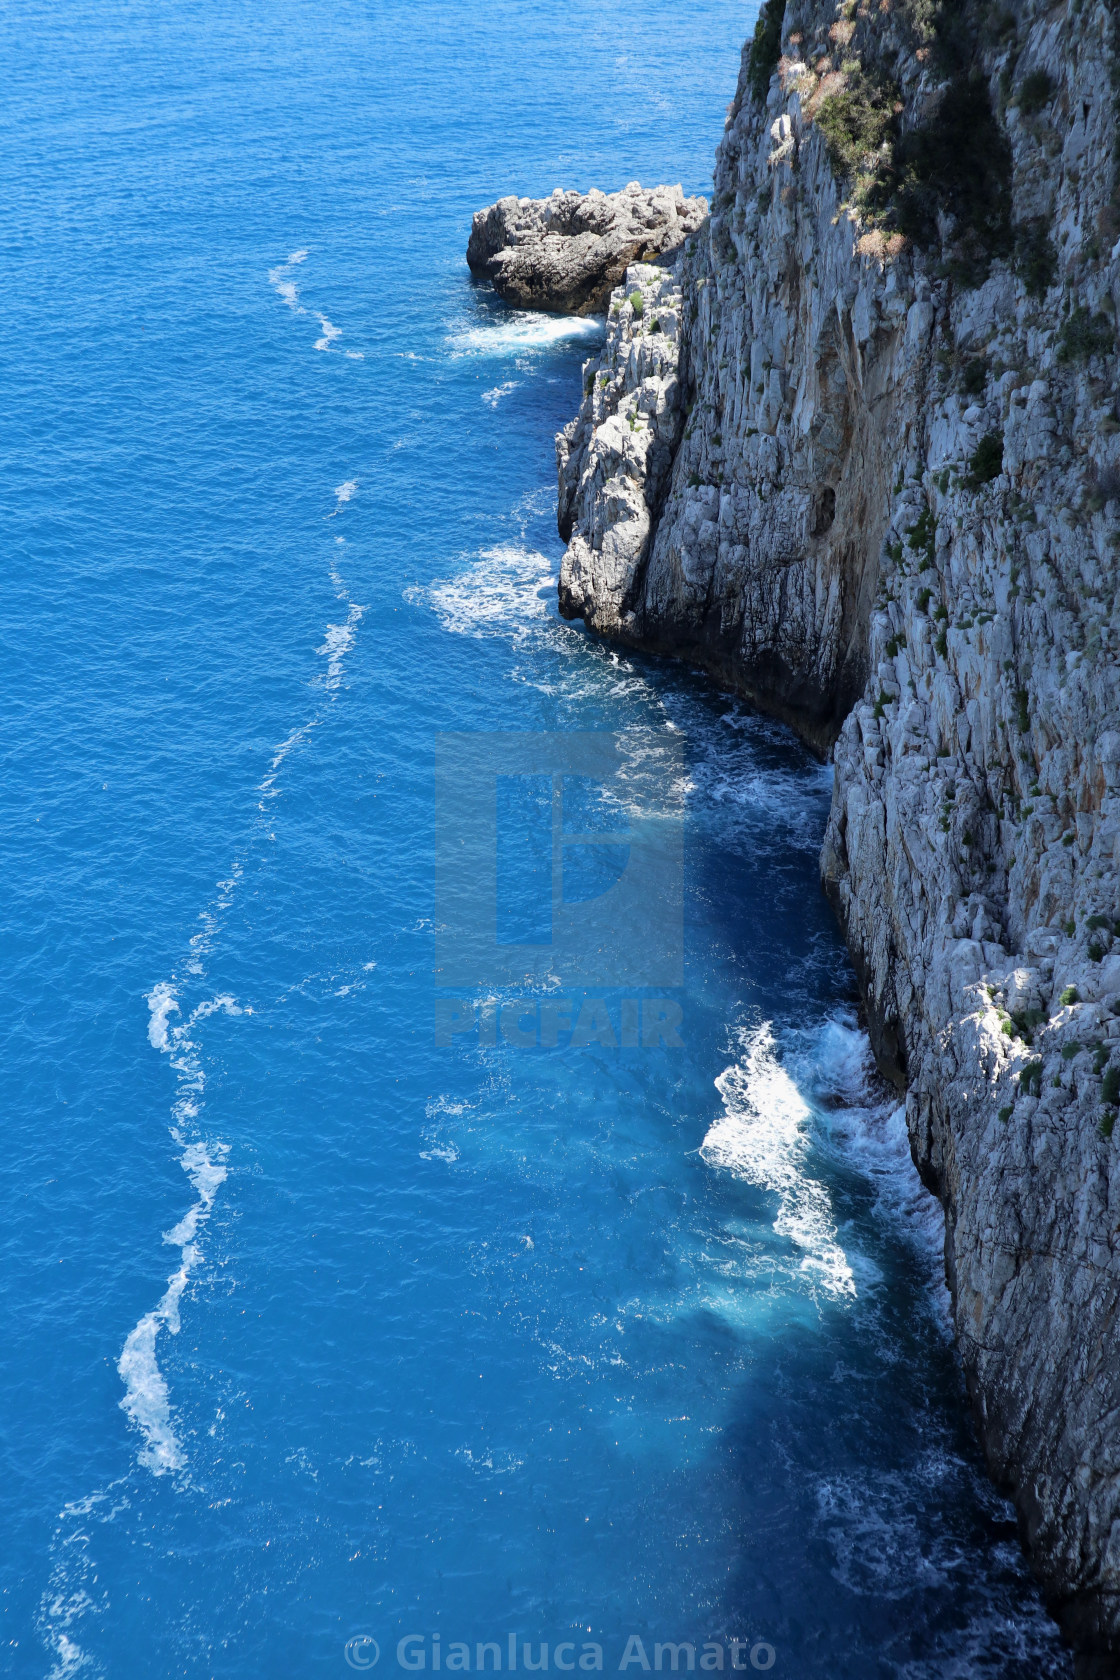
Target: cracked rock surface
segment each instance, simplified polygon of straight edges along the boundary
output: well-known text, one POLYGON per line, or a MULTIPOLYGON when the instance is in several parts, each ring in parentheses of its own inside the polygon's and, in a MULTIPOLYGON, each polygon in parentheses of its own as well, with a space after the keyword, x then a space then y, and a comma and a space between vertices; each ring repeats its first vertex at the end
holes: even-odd
POLYGON ((584 316, 606 313, 611 292, 632 262, 677 250, 703 223, 709 207, 703 197, 685 198, 679 185, 644 189, 635 181, 612 195, 595 190, 585 195, 557 188, 547 200, 507 197, 474 214, 467 250, 467 262, 473 273, 489 278, 502 299, 515 307, 584 316))
POLYGON ((778 64, 762 94, 747 56, 717 159, 712 213, 674 262, 631 262, 609 305, 605 350, 585 366, 581 411, 557 438, 562 610, 607 637, 690 660, 792 725, 836 766, 821 876, 853 951, 880 1068, 905 1090, 914 1162, 947 1209, 946 1267, 961 1354, 993 1475, 1015 1496, 1028 1552, 1086 1679, 1120 1674, 1120 938, 1120 412, 1117 407, 1120 217, 1116 157, 1120 14, 1103 0, 1025 1, 996 28, 991 10, 964 0, 954 13, 977 19, 972 88, 986 89, 1008 160, 1008 232, 978 273, 896 230, 841 168, 826 136, 828 98, 856 87, 861 52, 895 83, 901 126, 927 121, 944 95, 936 37, 924 43, 914 0, 879 6, 788 0, 778 64))

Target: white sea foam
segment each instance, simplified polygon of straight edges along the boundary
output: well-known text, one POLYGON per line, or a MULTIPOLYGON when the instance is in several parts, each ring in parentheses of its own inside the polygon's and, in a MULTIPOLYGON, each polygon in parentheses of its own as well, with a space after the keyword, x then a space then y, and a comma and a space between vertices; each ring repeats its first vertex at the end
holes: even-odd
POLYGON ((776 832, 785 846, 795 846, 817 854, 831 790, 832 768, 805 761, 792 764, 784 727, 734 705, 717 718, 712 716, 709 700, 684 687, 660 691, 659 698, 668 719, 690 740, 689 775, 693 805, 701 807, 706 828, 728 849, 753 852, 760 830, 772 844, 776 832))
POLYGON ((958 1555, 940 1556, 934 1517, 937 1483, 955 1467, 934 1452, 910 1471, 859 1471, 820 1482, 817 1492, 818 1524, 828 1540, 834 1559, 832 1574, 852 1594, 890 1601, 907 1597, 917 1589, 941 1586, 958 1555))
POLYGON ((878 1079, 867 1034, 857 1023, 854 1013, 841 1012, 823 1023, 813 1034, 809 1045, 790 1057, 791 1064, 822 1105, 820 1119, 827 1138, 840 1157, 875 1188, 874 1215, 907 1241, 928 1276, 928 1299, 939 1331, 947 1340, 952 1338, 951 1305, 944 1277, 945 1222, 940 1202, 921 1183, 911 1155, 904 1103, 878 1079))
POLYGON ((274 774, 280 767, 284 760, 296 745, 303 740, 312 724, 305 724, 292 731, 290 735, 276 749, 270 763, 270 771, 274 774))
POLYGON ((119 1478, 104 1488, 66 1504, 60 1513, 52 1544, 52 1566, 48 1584, 41 1597, 36 1624, 53 1661, 46 1680, 69 1680, 78 1675, 93 1676, 105 1673, 101 1663, 83 1649, 76 1636, 76 1627, 83 1617, 95 1610, 105 1613, 109 1599, 99 1579, 91 1548, 91 1524, 112 1522, 129 1507, 128 1478, 119 1478))
POLYGON ((507 381, 482 393, 482 401, 492 408, 496 408, 501 400, 519 387, 519 381, 507 381))
MULTIPOLYGON (((59 1631, 56 1636, 56 1660, 49 1672, 48 1680, 70 1680, 70 1677, 90 1669, 90 1660, 81 1647, 64 1632, 59 1631)), ((85 1602, 69 1607, 69 1613, 84 1613, 86 1606, 85 1602)))
POLYGON ((461 1459, 476 1471, 496 1476, 511 1475, 523 1468, 525 1460, 510 1451, 502 1451, 491 1448, 484 1451, 476 1451, 468 1446, 455 1450, 454 1456, 461 1459))
POLYGON ((931 1303, 942 1332, 950 1335, 949 1301, 943 1278, 944 1218, 939 1202, 922 1186, 911 1157, 903 1104, 878 1080, 867 1035, 851 1013, 840 1012, 810 1033, 795 1034, 784 1055, 784 1067, 777 1064, 769 1026, 744 1035, 745 1056, 717 1079, 725 1111, 709 1132, 702 1149, 706 1158, 778 1192, 783 1199, 775 1230, 786 1230, 798 1246, 807 1247, 840 1282, 839 1294, 856 1293, 856 1278, 877 1275, 871 1261, 838 1245, 826 1187, 804 1176, 802 1163, 809 1146, 809 1121, 815 1109, 822 1147, 832 1146, 842 1159, 875 1187, 875 1214, 908 1240, 928 1271, 931 1303))
POLYGON ((404 599, 429 606, 437 613, 445 631, 475 637, 508 636, 517 644, 538 632, 551 617, 550 606, 557 582, 551 559, 540 552, 518 544, 502 544, 482 551, 478 558, 457 576, 425 587, 415 586, 405 591, 404 599))
POLYGON ((181 1012, 174 985, 163 981, 149 993, 149 1043, 170 1059, 177 1076, 177 1094, 171 1110, 177 1124, 172 1135, 183 1145, 180 1161, 197 1199, 173 1228, 164 1233, 164 1242, 179 1249, 179 1263, 168 1278, 167 1287, 157 1306, 141 1317, 127 1338, 117 1364, 126 1391, 120 1404, 143 1438, 138 1461, 157 1475, 184 1468, 185 1458, 173 1424, 169 1389, 158 1362, 157 1345, 161 1329, 176 1335, 180 1327, 180 1304, 192 1271, 202 1257, 197 1236, 210 1214, 218 1188, 228 1175, 224 1160, 229 1146, 195 1137, 185 1141, 181 1128, 197 1120, 206 1079, 192 1031, 198 1022, 218 1012, 234 1015, 242 1013, 234 999, 225 993, 199 1003, 184 1022, 171 1024, 171 1014, 181 1012))
MULTIPOLYGON (((141 1316, 126 1339, 117 1362, 125 1392, 120 1404, 140 1438, 136 1464, 157 1476, 187 1471, 186 1453, 175 1420, 171 1393, 159 1361, 160 1334, 178 1334, 183 1299, 192 1275, 202 1260, 201 1238, 227 1174, 228 1144, 203 1136, 199 1127, 205 1104, 205 1071, 193 1029, 210 1016, 252 1014, 225 992, 197 1002, 185 1019, 182 983, 175 977, 155 984, 148 995, 148 1041, 154 1049, 167 1056, 176 1076, 171 1133, 196 1198, 163 1239, 180 1253, 157 1305, 141 1316)), ((101 1674, 104 1670, 79 1644, 74 1625, 95 1606, 96 1569, 90 1554, 89 1518, 107 1522, 128 1502, 126 1498, 101 1511, 112 1495, 113 1484, 63 1508, 52 1545, 52 1575, 41 1600, 37 1627, 53 1660, 48 1680, 70 1680, 79 1674, 101 1674)), ((184 971, 195 986, 246 869, 241 857, 217 884, 215 898, 199 913, 200 929, 190 937, 184 971)), ((336 688, 363 608, 351 602, 335 565, 329 575, 350 608, 345 625, 329 625, 320 652, 329 662, 320 686, 336 688)), ((322 707, 274 748, 266 774, 258 785, 259 809, 278 796, 277 778, 286 759, 322 721, 322 707)), ((289 271, 310 254, 301 249, 268 273, 270 283, 295 314, 306 314, 289 271)), ((347 481, 336 489, 336 509, 354 496, 358 480, 347 481)), ((324 331, 338 337, 338 332, 321 316, 324 331)))
POLYGON ((180 1469, 185 1461, 172 1425, 169 1391, 156 1357, 156 1338, 166 1316, 173 1289, 177 1286, 180 1293, 186 1282, 185 1271, 181 1268, 169 1282, 169 1287, 158 1308, 143 1316, 129 1335, 118 1361, 118 1371, 126 1386, 126 1394, 120 1404, 144 1437, 144 1444, 139 1453, 139 1461, 156 1474, 180 1469))
POLYGON ((528 311, 516 311, 507 316, 461 328, 452 334, 449 341, 452 351, 459 354, 509 355, 531 350, 545 349, 570 340, 593 342, 602 340, 606 325, 601 317, 567 317, 528 311))
POLYGON ((355 603, 351 603, 346 622, 340 625, 327 625, 323 644, 315 652, 328 660, 327 672, 324 681, 326 688, 337 689, 342 680, 343 662, 353 645, 356 628, 366 610, 355 603))
POLYGON ((299 292, 295 281, 288 277, 290 269, 304 261, 309 253, 305 250, 291 254, 286 263, 276 266, 268 271, 268 279, 270 284, 281 298, 295 313, 302 314, 306 313, 299 300, 299 292))
POLYGON ((419 1151, 420 1158, 426 1160, 439 1160, 452 1165, 460 1159, 460 1152, 456 1146, 449 1144, 434 1144, 430 1149, 419 1151))
POLYGON ((258 786, 257 790, 261 797, 257 808, 263 812, 265 801, 279 797, 279 789, 276 784, 279 771, 288 755, 308 737, 312 730, 318 727, 320 719, 312 718, 292 732, 288 738, 278 746, 270 763, 269 773, 258 786))
MULTIPOLYGON (((297 315, 307 315, 308 311, 301 301, 298 285, 291 275, 291 270, 304 262, 310 254, 308 249, 293 252, 285 263, 277 265, 268 271, 268 281, 281 299, 297 315)), ((314 309, 321 330, 320 335, 314 342, 314 350, 331 352, 336 340, 342 336, 342 329, 333 324, 324 313, 314 309)), ((364 352, 348 350, 344 354, 350 359, 364 359, 364 352)))
POLYGON ((169 1018, 172 1012, 178 1013, 180 1008, 173 985, 169 982, 163 982, 154 987, 148 998, 149 1011, 148 1038, 152 1047, 161 1051, 169 1048, 168 1031, 169 1018))
POLYGON ((468 1106, 464 1101, 452 1099, 444 1094, 428 1100, 425 1111, 428 1118, 433 1118, 439 1114, 447 1114, 457 1117, 468 1111, 468 1106))
POLYGON ((723 1111, 704 1139, 700 1154, 709 1165, 722 1168, 777 1196, 779 1207, 773 1228, 802 1252, 800 1271, 810 1284, 837 1298, 856 1295, 853 1271, 837 1239, 828 1189, 807 1172, 810 1110, 790 1076, 777 1060, 771 1024, 742 1032, 742 1055, 714 1081, 723 1101, 723 1111))
POLYGON ((333 518, 340 512, 343 507, 353 499, 358 490, 360 481, 356 479, 351 479, 338 486, 335 491, 336 505, 328 517, 333 518))

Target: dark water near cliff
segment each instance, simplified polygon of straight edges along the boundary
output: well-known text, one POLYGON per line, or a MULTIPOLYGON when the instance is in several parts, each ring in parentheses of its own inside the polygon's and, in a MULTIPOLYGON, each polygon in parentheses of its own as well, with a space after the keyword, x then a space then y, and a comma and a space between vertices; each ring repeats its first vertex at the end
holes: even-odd
POLYGON ((829 778, 787 738, 683 672, 611 654, 556 618, 551 434, 574 409, 591 328, 509 316, 468 279, 461 255, 472 208, 504 191, 669 179, 703 191, 753 9, 719 1, 654 12, 624 6, 126 3, 9 7, 3 53, 4 379, 5 989, 3 1643, 16 1675, 319 1676, 396 1663, 402 1635, 434 1665, 433 1643, 518 1641, 553 1670, 601 1645, 606 1670, 670 1640, 787 1676, 1035 1676, 1067 1672, 967 1430, 937 1292, 937 1220, 909 1174, 899 1120, 870 1087, 846 962, 814 878, 829 778), (685 962, 680 1049, 433 1043, 433 782, 437 731, 611 731, 632 763, 671 735, 683 754, 671 795, 684 814, 685 962))

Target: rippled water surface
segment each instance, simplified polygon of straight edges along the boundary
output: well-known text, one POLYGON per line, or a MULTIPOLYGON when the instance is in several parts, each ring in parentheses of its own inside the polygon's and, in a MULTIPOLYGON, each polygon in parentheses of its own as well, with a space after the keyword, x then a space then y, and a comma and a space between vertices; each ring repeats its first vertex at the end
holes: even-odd
POLYGON ((14 0, 2 43, 3 382, 4 997, 2 1622, 6 1669, 17 1676, 325 1677, 397 1646, 489 1642, 557 1668, 569 1641, 617 1673, 629 1641, 689 1643, 792 1678, 1060 1675, 1067 1671, 971 1437, 946 1328, 935 1212, 912 1178, 900 1116, 871 1082, 846 959, 815 879, 830 778, 786 735, 684 671, 610 651, 557 618, 552 434, 573 411, 596 325, 510 315, 462 261, 471 210, 505 192, 670 180, 703 192, 754 8, 720 0, 645 12, 614 0, 433 5, 14 0), (435 739, 438 732, 608 731, 635 763, 652 740, 680 742, 685 884, 681 1049, 433 1041, 435 739))

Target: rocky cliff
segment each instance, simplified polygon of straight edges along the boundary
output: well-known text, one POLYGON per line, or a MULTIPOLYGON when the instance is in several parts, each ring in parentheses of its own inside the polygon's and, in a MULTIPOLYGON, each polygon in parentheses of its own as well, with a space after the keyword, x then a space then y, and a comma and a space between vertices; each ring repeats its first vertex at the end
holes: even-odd
POLYGON ((473 274, 489 279, 503 300, 515 307, 583 315, 604 313, 612 292, 632 262, 676 253, 689 235, 700 229, 709 210, 704 198, 685 198, 680 185, 645 189, 633 182, 612 195, 595 190, 585 195, 557 188, 547 200, 507 197, 474 214, 466 257, 473 274))
POLYGON ((855 958, 880 1066, 905 1090, 914 1160, 947 1212, 946 1261, 962 1358, 993 1473, 1016 1499, 1028 1552, 1085 1677, 1120 1674, 1120 1031, 1120 597, 1120 438, 1115 327, 1120 284, 1116 100, 1120 77, 1120 17, 1105 0, 1019 0, 1014 10, 976 0, 767 0, 717 155, 713 212, 674 267, 636 264, 612 299, 603 354, 585 366, 582 409, 558 440, 562 610, 605 635, 699 663, 834 756, 836 783, 821 872, 855 958))

